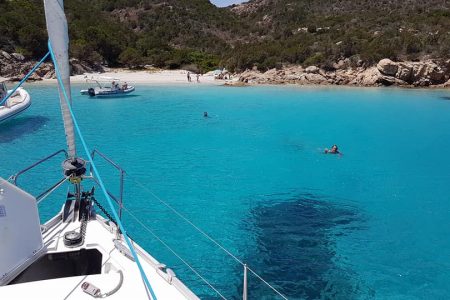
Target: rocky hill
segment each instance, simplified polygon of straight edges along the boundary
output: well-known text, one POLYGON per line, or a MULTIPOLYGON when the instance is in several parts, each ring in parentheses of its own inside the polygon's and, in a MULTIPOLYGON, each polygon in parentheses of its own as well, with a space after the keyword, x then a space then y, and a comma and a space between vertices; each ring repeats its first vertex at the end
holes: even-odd
MULTIPOLYGON (((253 30, 258 39, 255 47, 247 45, 239 49, 243 57, 247 57, 250 50, 260 67, 274 66, 274 63, 319 64, 326 68, 341 59, 350 58, 355 65, 359 62, 367 65, 373 65, 383 58, 398 60, 418 60, 431 58, 436 59, 447 58, 450 54, 450 1, 433 0, 416 1, 412 0, 252 0, 249 2, 231 7, 231 11, 248 23, 254 24, 253 30), (257 49, 264 44, 264 51, 258 58, 257 49)), ((255 61, 238 63, 238 66, 245 63, 247 67, 255 61)))
MULTIPOLYGON (((102 64, 112 66, 127 66, 132 67, 149 64, 161 67, 177 68, 183 65, 192 64, 202 69, 212 68, 217 66, 223 53, 230 52, 231 40, 237 40, 245 34, 246 28, 235 14, 226 9, 217 8, 207 0, 150 0, 144 1, 128 0, 65 0, 71 43, 71 56, 92 64, 102 64)), ((10 1, 0 1, 0 49, 10 53, 18 52, 29 58, 37 58, 45 53, 47 38, 42 0, 14 0, 10 1)))
MULTIPOLYGON (((99 70, 103 66, 123 66, 138 68, 147 65, 165 68, 185 68, 193 70, 205 71, 222 66, 236 72, 256 69, 263 72, 288 66, 296 65, 304 67, 315 66, 329 73, 342 69, 342 62, 352 70, 368 69, 375 66, 383 59, 414 62, 425 61, 444 66, 450 55, 450 1, 436 0, 255 0, 225 8, 219 8, 204 0, 65 0, 71 43, 71 56, 79 61, 76 65, 99 70)), ((41 0, 0 0, 0 50, 23 55, 26 61, 37 59, 46 52, 46 36, 44 15, 41 0)), ((16 70, 21 68, 8 68, 6 59, 0 60, 0 76, 5 74, 5 70, 16 70)))

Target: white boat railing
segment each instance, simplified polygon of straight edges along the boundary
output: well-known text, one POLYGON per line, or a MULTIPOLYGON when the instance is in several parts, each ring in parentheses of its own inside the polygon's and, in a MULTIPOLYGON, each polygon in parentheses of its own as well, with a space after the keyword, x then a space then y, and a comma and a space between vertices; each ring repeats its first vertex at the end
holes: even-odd
MULTIPOLYGON (((273 291, 275 295, 282 299, 288 299, 285 295, 259 275, 259 274, 203 230, 165 201, 159 197, 145 185, 134 179, 130 179, 150 195, 170 210, 174 214, 184 221, 229 257, 230 257, 243 268, 243 280, 242 285, 243 287, 242 300, 248 300, 248 271, 252 274, 264 284, 273 291)), ((164 246, 217 294, 221 299, 227 299, 225 296, 185 259, 173 249, 147 225, 140 220, 136 215, 123 204, 124 175, 127 173, 117 164, 104 154, 95 149, 91 153, 93 159, 96 154, 102 158, 119 172, 120 176, 120 195, 116 196, 108 190, 108 195, 115 201, 118 206, 120 219, 122 216, 122 212, 125 211, 146 231, 164 246)), ((18 177, 59 154, 64 153, 67 159, 67 150, 60 150, 40 160, 15 174, 10 176, 8 180, 16 185, 18 177)), ((65 183, 70 177, 64 177, 38 196, 36 197, 38 205, 40 203, 52 193, 65 183)), ((83 177, 86 179, 91 179, 97 186, 99 184, 92 172, 90 168, 90 175, 83 177)))
POLYGON ((26 168, 16 173, 8 178, 8 180, 12 182, 13 184, 17 186, 17 181, 20 176, 25 173, 41 164, 54 157, 62 153, 64 154, 66 159, 68 158, 68 154, 66 150, 65 149, 61 149, 51 154, 44 158, 39 160, 26 168))
MULTIPOLYGON (((118 214, 120 219, 122 218, 123 202, 124 177, 125 173, 125 172, 120 166, 105 155, 96 149, 94 149, 91 153, 92 158, 95 159, 95 154, 96 154, 102 158, 119 172, 119 176, 120 180, 119 185, 120 187, 119 196, 113 195, 109 190, 107 191, 109 196, 118 204, 119 208, 118 214)), ((97 185, 99 184, 97 180, 94 175, 93 170, 91 165, 90 168, 90 177, 95 181, 97 185)))

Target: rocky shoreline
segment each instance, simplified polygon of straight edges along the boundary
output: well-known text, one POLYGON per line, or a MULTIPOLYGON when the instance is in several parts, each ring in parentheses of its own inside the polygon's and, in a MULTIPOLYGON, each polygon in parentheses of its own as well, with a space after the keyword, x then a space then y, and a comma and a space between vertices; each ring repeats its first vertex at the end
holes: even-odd
MULTIPOLYGON (((9 53, 0 50, 0 77, 6 78, 9 81, 20 81, 35 65, 38 61, 26 59, 22 54, 16 53, 9 53)), ((99 72, 104 72, 104 69, 100 66, 91 66, 76 59, 70 59, 71 71, 71 75, 78 75, 86 73, 99 72)), ((29 79, 31 81, 39 81, 45 79, 55 79, 55 71, 52 63, 48 62, 44 62, 29 79)))
MULTIPOLYGON (((298 65, 284 66, 280 69, 272 69, 262 73, 257 70, 247 70, 239 74, 234 75, 235 80, 226 82, 224 85, 237 86, 268 84, 327 85, 365 86, 367 87, 382 86, 417 87, 427 87, 450 88, 450 60, 428 60, 417 62, 395 62, 388 59, 381 60, 376 66, 366 67, 353 67, 348 58, 335 63, 331 68, 324 69, 316 66, 303 67, 298 65)), ((0 76, 11 81, 20 81, 37 62, 33 60, 28 60, 22 55, 18 53, 9 53, 0 50, 0 76)), ((70 59, 71 75, 81 75, 87 73, 102 73, 106 70, 100 65, 93 66, 75 59, 70 59)), ((52 63, 46 61, 28 80, 35 81, 56 78, 52 63)))
POLYGON ((444 61, 436 61, 430 60, 418 62, 394 62, 388 59, 383 59, 376 66, 368 67, 350 67, 349 61, 342 60, 332 66, 334 70, 325 70, 315 66, 310 66, 306 68, 299 66, 285 66, 281 69, 272 69, 263 73, 256 70, 248 70, 238 75, 240 80, 227 84, 231 85, 260 84, 287 84, 310 85, 338 85, 361 86, 372 87, 379 86, 424 87, 450 87, 450 60, 444 61))

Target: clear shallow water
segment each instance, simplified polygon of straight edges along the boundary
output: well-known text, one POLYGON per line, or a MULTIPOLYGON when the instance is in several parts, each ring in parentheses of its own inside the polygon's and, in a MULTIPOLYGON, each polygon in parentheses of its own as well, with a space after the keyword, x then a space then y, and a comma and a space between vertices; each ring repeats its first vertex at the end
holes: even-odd
MULTIPOLYGON (((292 299, 446 299, 450 293, 450 211, 449 192, 450 104, 448 91, 429 90, 271 87, 233 88, 201 86, 139 86, 135 97, 116 99, 91 99, 77 95, 80 86, 73 86, 73 93, 78 120, 90 147, 99 149, 120 164, 128 173, 125 189, 126 206, 141 217, 144 223, 193 266, 227 297, 239 299, 242 288, 242 271, 240 267, 173 214, 148 193, 134 185, 136 179, 188 217, 292 299), (321 150, 337 143, 344 156, 323 155, 321 150), (203 111, 208 111, 211 118, 203 119, 203 111)), ((34 103, 27 112, 14 120, 0 125, 1 175, 6 177, 38 159, 64 147, 65 143, 55 86, 28 85, 34 103)), ((179 277, 205 299, 218 298, 196 276, 125 213, 124 219, 131 235, 155 257, 174 269, 179 277)), ((60 158, 20 179, 20 184, 35 194, 46 188, 39 172, 56 171, 49 180, 56 180, 60 173, 60 158)), ((41 204, 41 216, 45 220, 60 209, 66 189, 41 204)), ((276 296, 254 277, 249 276, 250 299, 272 299, 276 296)), ((118 181, 111 168, 101 165, 107 184, 117 193, 118 181)))

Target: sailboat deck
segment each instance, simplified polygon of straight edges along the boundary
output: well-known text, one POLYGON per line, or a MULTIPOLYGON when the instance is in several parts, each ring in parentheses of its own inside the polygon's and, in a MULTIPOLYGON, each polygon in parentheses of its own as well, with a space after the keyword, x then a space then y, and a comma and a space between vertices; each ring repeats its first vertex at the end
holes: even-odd
MULTIPOLYGON (((109 299, 150 299, 136 263, 132 260, 122 237, 116 239, 116 225, 99 216, 88 222, 84 245, 80 247, 69 248, 64 244, 63 239, 65 233, 72 230, 79 230, 80 222, 65 223, 61 222, 61 214, 48 222, 49 226, 43 235, 44 243, 47 250, 45 254, 75 251, 82 249, 97 249, 101 254, 101 274, 96 274, 35 281, 8 285, 0 288, 0 299, 29 299, 33 298, 56 299, 93 299, 93 297, 82 290, 81 286, 83 282, 88 282, 100 289, 102 293, 106 293, 117 287, 120 282, 119 269, 123 274, 123 282, 117 292, 107 297, 109 299), (49 223, 57 223, 53 226, 49 223)), ((158 299, 199 299, 185 285, 174 276, 170 276, 170 271, 166 272, 162 265, 136 244, 134 244, 137 253, 147 276, 158 299)))

